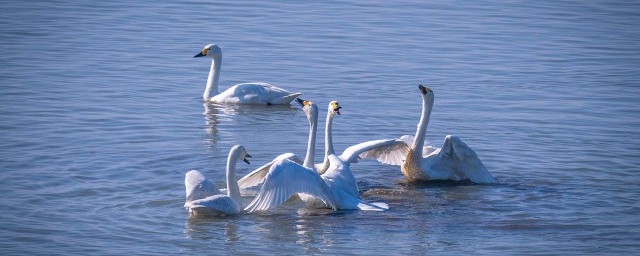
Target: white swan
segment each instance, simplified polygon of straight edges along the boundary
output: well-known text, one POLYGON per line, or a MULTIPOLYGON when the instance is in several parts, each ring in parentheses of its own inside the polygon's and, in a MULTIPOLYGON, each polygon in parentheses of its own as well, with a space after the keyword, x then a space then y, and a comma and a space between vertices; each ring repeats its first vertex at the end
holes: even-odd
POLYGON ((220 75, 222 56, 222 51, 216 44, 210 44, 202 48, 204 49, 193 57, 210 57, 212 61, 211 67, 203 97, 203 100, 218 103, 245 104, 288 104, 294 99, 302 93, 293 93, 281 88, 265 83, 243 83, 235 85, 220 93, 218 91, 218 83, 220 75))
POLYGON ((186 200, 184 207, 188 209, 190 213, 197 214, 224 215, 225 214, 237 214, 242 211, 241 198, 239 189, 235 175, 235 167, 238 160, 243 159, 244 162, 249 163, 246 158, 251 158, 243 146, 235 145, 230 151, 227 160, 226 174, 227 186, 226 194, 216 188, 212 182, 207 179, 198 170, 191 170, 185 176, 186 200))
MULTIPOLYGON (((356 181, 350 170, 349 165, 333 154, 329 155, 329 169, 321 175, 315 170, 312 162, 315 144, 315 131, 312 121, 312 126, 306 159, 303 165, 287 160, 275 163, 264 177, 264 182, 258 194, 244 210, 250 212, 268 210, 283 203, 294 194, 298 194, 303 201, 312 206, 316 207, 338 209, 352 209, 382 211, 388 209, 388 205, 384 203, 369 203, 361 201, 356 181)), ((340 108, 337 102, 331 102, 328 112, 327 126, 330 131, 331 120, 338 113, 340 108)), ((353 159, 368 149, 363 147, 360 151, 354 151, 353 159)), ((309 101, 302 101, 305 106, 309 105, 309 101)))
POLYGON ((422 111, 421 116, 415 136, 406 135, 383 147, 379 147, 361 154, 360 157, 372 157, 376 158, 383 163, 401 166, 401 171, 408 182, 434 180, 451 180, 455 181, 468 180, 475 183, 495 183, 496 181, 487 170, 475 152, 457 137, 451 135, 447 135, 444 141, 442 148, 438 149, 430 146, 424 146, 426 131, 434 101, 434 94, 432 90, 421 85, 419 85, 423 100, 422 111))

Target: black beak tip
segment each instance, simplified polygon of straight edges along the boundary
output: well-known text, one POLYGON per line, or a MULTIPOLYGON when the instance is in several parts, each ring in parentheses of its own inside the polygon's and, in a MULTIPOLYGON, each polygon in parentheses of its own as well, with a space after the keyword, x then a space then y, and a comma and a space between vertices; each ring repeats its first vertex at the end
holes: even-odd
POLYGON ((203 52, 200 52, 192 57, 195 57, 193 58, 199 57, 201 57, 206 56, 201 53, 203 52))
POLYGON ((243 161, 248 164, 250 164, 249 159, 248 161, 245 157, 243 160, 243 161))
POLYGON ((419 87, 420 90, 422 94, 426 94, 431 90, 426 87, 420 84, 419 87))
POLYGON ((301 98, 296 98, 296 101, 299 105, 304 106, 304 100, 300 99, 301 98))

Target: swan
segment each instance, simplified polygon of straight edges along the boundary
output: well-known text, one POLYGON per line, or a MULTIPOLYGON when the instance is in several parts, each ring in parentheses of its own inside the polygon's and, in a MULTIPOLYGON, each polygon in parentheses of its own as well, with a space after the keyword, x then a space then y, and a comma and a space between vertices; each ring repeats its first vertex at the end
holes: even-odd
POLYGON ((217 189, 212 182, 205 178, 203 174, 196 170, 192 170, 186 173, 185 177, 186 199, 184 207, 188 209, 190 213, 195 214, 228 215, 241 213, 242 209, 240 192, 235 175, 235 170, 236 162, 241 159, 249 165, 247 158, 251 158, 244 147, 239 145, 234 145, 230 151, 227 160, 226 174, 227 184, 226 194, 221 190, 217 189))
MULTIPOLYGON (((301 199, 311 206, 321 208, 331 208, 335 210, 344 209, 382 211, 389 209, 387 203, 370 203, 361 201, 356 181, 349 167, 349 162, 345 162, 334 154, 329 154, 329 169, 321 175, 313 166, 313 156, 315 144, 315 126, 310 118, 311 128, 307 154, 303 165, 289 160, 283 160, 274 164, 264 176, 264 180, 259 192, 252 202, 244 210, 248 212, 264 211, 275 207, 283 203, 293 195, 298 194, 301 199)), ((330 132, 332 118, 339 113, 340 108, 338 102, 332 101, 328 108, 327 128, 330 132)), ((356 151, 351 152, 353 160, 370 148, 363 147, 356 151)), ((308 101, 303 101, 304 107, 313 104, 308 101)))
POLYGON ((301 95, 301 93, 293 93, 281 88, 263 82, 249 83, 243 83, 235 85, 220 93, 218 91, 218 84, 222 62, 222 52, 220 47, 214 44, 209 44, 193 57, 208 57, 212 59, 212 63, 203 97, 204 100, 216 103, 245 104, 289 104, 292 100, 301 95))
POLYGON ((408 183, 409 182, 435 180, 451 180, 455 181, 468 180, 475 183, 495 183, 496 181, 487 170, 473 149, 472 149, 456 136, 447 135, 440 149, 424 145, 426 131, 434 101, 434 94, 432 90, 419 84, 423 100, 421 116, 415 136, 406 135, 384 146, 362 153, 360 158, 372 157, 383 163, 401 166, 401 171, 408 183))

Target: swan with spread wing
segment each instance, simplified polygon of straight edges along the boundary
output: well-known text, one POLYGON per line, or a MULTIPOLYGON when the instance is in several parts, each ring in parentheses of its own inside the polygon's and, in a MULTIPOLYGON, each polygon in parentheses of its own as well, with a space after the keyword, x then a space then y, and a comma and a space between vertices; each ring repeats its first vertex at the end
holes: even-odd
POLYGON ((435 180, 451 180, 455 181, 468 180, 475 183, 492 183, 496 182, 473 149, 456 136, 447 135, 441 148, 424 145, 426 131, 434 101, 434 94, 432 90, 426 87, 419 85, 423 100, 421 116, 415 136, 406 135, 385 146, 376 148, 360 154, 361 158, 372 157, 383 163, 401 166, 401 171, 408 182, 435 180))
MULTIPOLYGON (((329 155, 329 167, 327 171, 321 174, 313 166, 313 155, 315 151, 315 135, 317 118, 317 108, 312 102, 300 100, 299 101, 306 113, 315 113, 315 116, 307 114, 311 125, 310 135, 307 153, 303 166, 290 160, 278 161, 269 168, 268 172, 261 177, 262 185, 258 194, 245 210, 249 212, 269 210, 283 203, 293 195, 298 194, 301 199, 313 207, 339 209, 352 209, 382 211, 388 209, 388 205, 384 203, 370 203, 361 201, 356 181, 349 168, 350 162, 345 162, 339 157, 334 154, 329 155), (315 111, 308 111, 308 109, 316 109, 315 111)), ((331 121, 335 115, 340 114, 341 107, 334 101, 329 104, 327 128, 330 132, 331 121)), ((348 159, 354 159, 371 147, 363 147, 358 150, 354 150, 350 156, 344 156, 348 159)))

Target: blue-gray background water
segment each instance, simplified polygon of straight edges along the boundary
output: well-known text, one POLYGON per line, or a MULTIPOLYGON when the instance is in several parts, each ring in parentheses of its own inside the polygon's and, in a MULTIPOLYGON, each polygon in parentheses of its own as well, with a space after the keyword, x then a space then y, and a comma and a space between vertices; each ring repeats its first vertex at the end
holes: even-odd
MULTIPOLYGON (((244 2, 134 1, 8 1, 0 5, 0 254, 29 254, 255 254, 499 254, 632 254, 640 251, 640 178, 640 4, 634 1, 478 1, 471 3, 448 1, 356 4, 332 0, 321 4, 244 2), (321 107, 321 120, 330 99, 340 101, 343 114, 334 120, 334 141, 338 152, 357 142, 414 134, 421 106, 418 84, 424 84, 435 90, 435 103, 426 139, 439 146, 447 134, 457 135, 474 149, 500 184, 490 185, 436 183, 406 185, 398 168, 367 160, 351 166, 366 201, 386 201, 392 207, 388 212, 317 212, 293 201, 271 213, 222 218, 190 218, 184 208, 184 173, 196 168, 224 188, 224 164, 231 145, 244 144, 253 156, 252 165, 239 165, 242 175, 285 151, 304 155, 309 125, 299 107, 261 107, 203 105, 201 97, 211 62, 191 57, 209 43, 217 43, 223 50, 221 89, 240 82, 264 81, 301 93, 321 107)), ((320 139, 317 152, 324 150, 320 139)))

